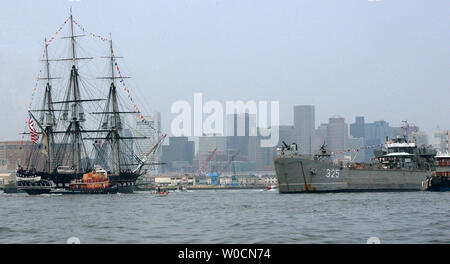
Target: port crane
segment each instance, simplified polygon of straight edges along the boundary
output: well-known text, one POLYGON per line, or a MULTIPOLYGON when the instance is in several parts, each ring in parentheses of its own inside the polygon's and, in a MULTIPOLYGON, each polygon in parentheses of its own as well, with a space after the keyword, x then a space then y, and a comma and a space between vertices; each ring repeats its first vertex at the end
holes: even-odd
POLYGON ((236 171, 234 161, 237 156, 239 156, 240 152, 236 152, 238 153, 233 154, 230 159, 222 169, 217 173, 218 177, 227 169, 230 164, 232 164, 233 171, 231 185, 237 185, 238 181, 237 182, 236 171))
POLYGON ((200 175, 200 174, 205 171, 204 170, 208 164, 216 154, 217 152, 217 148, 214 148, 214 149, 204 162, 202 164, 199 168, 196 174, 196 175, 200 175))
MULTIPOLYGON (((218 173, 218 176, 220 176, 228 167, 240 153, 241 152, 236 152, 238 153, 233 154, 230 159, 225 165, 218 173)), ((233 177, 235 173, 235 171, 234 162, 233 164, 233 177)))
POLYGON ((232 186, 236 186, 238 185, 238 181, 237 179, 235 166, 234 159, 239 155, 239 151, 237 154, 233 155, 231 159, 233 170, 233 172, 231 184, 232 186))

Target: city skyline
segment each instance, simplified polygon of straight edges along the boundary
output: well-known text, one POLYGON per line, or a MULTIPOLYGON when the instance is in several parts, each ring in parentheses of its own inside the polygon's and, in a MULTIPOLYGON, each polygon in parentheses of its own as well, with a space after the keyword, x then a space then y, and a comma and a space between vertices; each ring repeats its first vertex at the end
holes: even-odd
POLYGON ((399 126, 403 120, 414 122, 431 136, 437 126, 444 128, 450 127, 446 115, 449 111, 449 63, 448 34, 444 34, 450 20, 442 6, 449 6, 448 1, 386 1, 376 2, 362 1, 350 4, 344 2, 324 1, 331 8, 323 9, 318 3, 290 1, 282 5, 271 6, 265 1, 259 1, 258 5, 229 1, 192 3, 140 2, 123 6, 118 17, 113 10, 117 2, 104 6, 101 1, 64 2, 47 0, 38 4, 32 1, 6 2, 4 6, 5 15, 0 18, 4 27, 0 35, 0 52, 3 60, 9 62, 1 64, 0 90, 2 94, 0 111, 8 114, 0 116, 0 122, 9 126, 0 133, 0 140, 15 140, 20 138, 35 77, 40 67, 39 57, 41 53, 44 38, 54 34, 53 30, 66 18, 71 4, 77 18, 92 31, 107 34, 112 31, 118 52, 125 57, 127 73, 133 77, 131 85, 140 92, 140 105, 147 115, 158 109, 162 114, 162 132, 170 132, 170 122, 174 116, 170 114, 170 105, 177 100, 191 100, 194 92, 203 92, 206 100, 278 100, 280 104, 280 125, 289 125, 293 117, 291 106, 299 104, 317 106, 316 127, 336 113, 348 120, 361 115, 372 121, 385 120, 394 126, 399 126), (350 9, 355 11, 352 16, 341 16, 350 9), (104 12, 94 15, 91 10, 101 8, 104 12), (254 14, 252 22, 247 19, 247 15, 251 10, 254 14))
POLYGON ((10 0, 2 2, 0 38, 0 187, 1 211, 0 244, 149 244, 155 249, 143 253, 156 253, 169 262, 279 262, 280 257, 301 256, 302 251, 278 245, 295 244, 437 244, 450 242, 450 118, 450 67, 449 0, 357 0, 347 1, 325 0, 175 0, 125 0, 10 0))

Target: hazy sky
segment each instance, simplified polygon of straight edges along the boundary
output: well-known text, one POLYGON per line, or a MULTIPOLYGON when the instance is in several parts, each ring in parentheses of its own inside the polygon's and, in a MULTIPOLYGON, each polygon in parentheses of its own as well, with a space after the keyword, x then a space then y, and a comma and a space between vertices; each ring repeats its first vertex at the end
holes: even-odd
POLYGON ((364 115, 369 122, 383 119, 398 127, 402 120, 408 120, 431 134, 438 124, 443 129, 450 129, 450 1, 383 0, 378 2, 363 0, 302 0, 289 1, 241 0, 115 1, 83 0, 72 2, 63 0, 17 1, 2 0, 0 23, 0 122, 1 126, 0 139, 19 139, 36 76, 39 71, 43 38, 51 36, 66 18, 72 4, 75 18, 90 31, 106 35, 111 32, 132 78, 133 89, 141 91, 141 99, 149 105, 148 109, 162 111, 163 130, 169 131, 171 119, 170 105, 177 100, 193 101, 193 92, 202 92, 205 100, 280 100, 281 124, 292 124, 294 104, 312 104, 316 106, 316 124, 327 121, 328 117, 339 113, 350 124, 356 115, 364 115))

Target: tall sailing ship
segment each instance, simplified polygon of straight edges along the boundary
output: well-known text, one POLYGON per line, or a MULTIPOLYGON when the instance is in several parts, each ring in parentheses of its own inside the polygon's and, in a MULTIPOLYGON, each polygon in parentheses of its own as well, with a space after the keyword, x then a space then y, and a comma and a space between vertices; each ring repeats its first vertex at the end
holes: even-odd
POLYGON ((166 135, 155 130, 156 136, 141 135, 129 121, 137 118, 151 127, 151 123, 145 119, 133 100, 127 107, 125 103, 130 91, 125 85, 123 94, 117 86, 119 82, 123 85, 125 77, 120 73, 117 61, 118 57, 114 54, 113 41, 89 32, 89 35, 99 38, 108 44, 99 48, 107 51, 107 56, 101 58, 104 70, 106 64, 108 75, 101 77, 92 77, 89 71, 93 57, 83 57, 79 51, 87 51, 79 47, 79 38, 87 35, 77 34, 76 29, 88 33, 73 17, 71 9, 70 15, 56 34, 65 26, 69 25, 68 36, 62 38, 69 41, 69 49, 64 50, 66 58, 49 59, 49 45, 54 38, 45 41, 45 49, 43 60, 45 76, 38 77, 46 84, 40 99, 40 109, 29 109, 27 127, 24 135, 29 135, 34 143, 30 152, 18 166, 16 175, 18 189, 23 190, 30 194, 48 193, 56 190, 69 192, 92 193, 132 192, 137 179, 148 171, 148 167, 160 165, 152 161, 152 157, 158 152, 166 135), (63 72, 64 77, 52 77, 53 70, 63 72), (143 150, 142 146, 149 146, 149 141, 153 142, 151 149, 143 150), (80 63, 84 71, 79 71, 80 63))

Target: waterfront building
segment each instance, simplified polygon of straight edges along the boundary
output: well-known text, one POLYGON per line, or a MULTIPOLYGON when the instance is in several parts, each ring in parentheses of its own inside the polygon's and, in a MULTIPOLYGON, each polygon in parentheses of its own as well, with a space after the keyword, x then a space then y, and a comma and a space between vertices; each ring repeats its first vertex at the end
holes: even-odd
POLYGON ((12 173, 11 174, 11 170, 8 170, 8 166, 6 165, 0 165, 0 188, 4 188, 10 181, 11 179, 11 175, 12 175, 16 176, 12 173))
POLYGON ((0 166, 6 166, 10 170, 16 169, 18 164, 24 165, 23 163, 26 159, 26 158, 30 153, 33 143, 29 141, 4 141, 0 143, 0 166))

